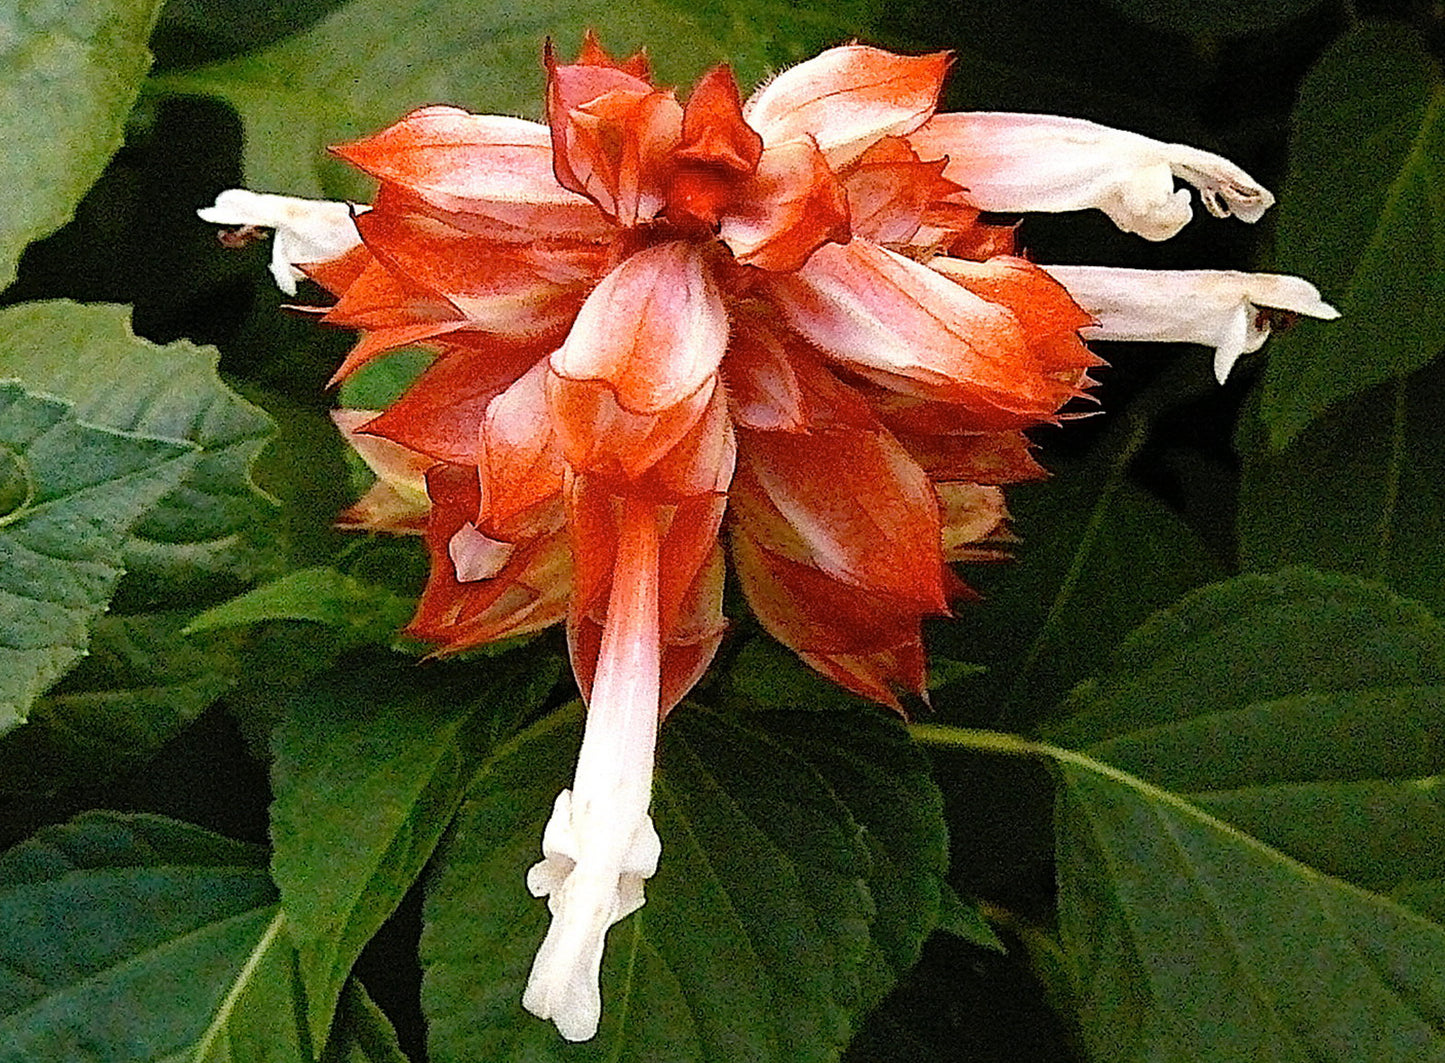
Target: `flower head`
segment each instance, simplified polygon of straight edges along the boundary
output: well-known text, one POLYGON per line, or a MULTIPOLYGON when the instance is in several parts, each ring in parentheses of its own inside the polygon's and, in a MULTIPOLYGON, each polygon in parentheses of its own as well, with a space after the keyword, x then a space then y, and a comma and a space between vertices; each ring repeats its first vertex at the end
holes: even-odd
POLYGON ((724 541, 743 592, 762 625, 819 671, 859 694, 900 710, 899 694, 927 694, 920 621, 969 593, 948 563, 996 558, 1010 538, 1001 485, 1039 476, 1024 429, 1059 420, 1061 407, 1086 393, 1098 361, 1079 336, 1107 316, 1070 296, 1072 279, 1016 255, 1014 228, 990 223, 982 210, 1103 208, 1125 227, 1157 238, 1178 229, 1190 212, 1172 176, 1194 182, 1208 205, 1254 221, 1270 195, 1221 158, 1086 124, 1036 117, 935 115, 948 56, 906 57, 855 44, 832 49, 777 76, 745 101, 726 65, 708 72, 685 98, 652 83, 644 56, 616 61, 589 35, 575 63, 547 54, 546 125, 431 106, 336 152, 381 183, 371 210, 346 214, 356 238, 287 259, 338 297, 323 320, 362 331, 338 378, 393 348, 426 342, 439 356, 394 405, 375 415, 344 411, 339 422, 383 481, 347 518, 385 530, 424 530, 433 570, 410 631, 449 652, 566 620, 573 667, 590 709, 573 787, 559 794, 528 884, 553 914, 522 1000, 573 1041, 593 1036, 601 1015, 598 974, 607 929, 639 906, 660 852, 648 810, 657 725, 705 671, 721 639, 724 541))

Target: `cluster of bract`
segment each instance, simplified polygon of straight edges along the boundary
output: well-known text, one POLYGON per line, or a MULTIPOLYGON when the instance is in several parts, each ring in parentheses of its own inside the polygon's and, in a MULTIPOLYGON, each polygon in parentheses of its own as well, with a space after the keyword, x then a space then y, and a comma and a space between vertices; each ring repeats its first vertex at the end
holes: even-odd
POLYGON ((1014 228, 989 221, 1000 213, 1101 208, 1123 229, 1163 240, 1190 220, 1193 186, 1210 212, 1255 221, 1273 201, 1246 173, 1216 155, 1070 119, 1016 114, 935 114, 948 56, 906 57, 859 45, 834 48, 775 77, 744 103, 727 66, 707 73, 685 100, 651 82, 644 56, 616 62, 590 37, 573 64, 547 56, 546 124, 430 106, 336 153, 380 182, 369 208, 229 191, 201 215, 213 223, 276 228, 274 275, 290 293, 304 274, 338 298, 320 320, 362 331, 338 378, 395 348, 425 343, 438 358, 388 410, 338 410, 337 423, 380 479, 344 519, 356 527, 424 535, 433 568, 410 633, 453 651, 566 621, 574 670, 590 709, 573 787, 560 793, 527 883, 553 916, 524 993, 524 1005, 575 1041, 595 1034, 601 1009, 598 974, 607 928, 638 907, 661 850, 648 813, 657 724, 704 672, 721 639, 724 553, 758 621, 811 666, 851 690, 897 709, 899 692, 926 692, 920 621, 969 593, 948 563, 995 557, 1010 538, 1001 485, 1038 476, 1024 429, 1053 421, 1092 384, 1086 337, 1197 341, 1215 347, 1219 374, 1265 339, 1271 310, 1334 316, 1307 282, 1282 276, 1039 266, 1017 255, 1014 228))

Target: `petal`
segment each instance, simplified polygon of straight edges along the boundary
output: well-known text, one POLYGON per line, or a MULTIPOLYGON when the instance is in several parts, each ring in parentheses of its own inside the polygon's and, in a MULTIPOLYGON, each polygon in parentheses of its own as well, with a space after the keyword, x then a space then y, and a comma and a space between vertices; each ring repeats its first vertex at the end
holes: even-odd
POLYGON ((810 134, 833 165, 838 166, 854 159, 882 137, 910 133, 934 112, 950 60, 947 52, 915 57, 902 56, 862 45, 838 46, 783 72, 756 92, 744 106, 744 116, 769 145, 810 134))
POLYGON ((937 484, 942 516, 942 542, 944 559, 951 562, 975 559, 971 553, 976 544, 991 539, 1005 529, 1008 516, 1002 489, 963 481, 937 484))
POLYGON ((743 119, 739 91, 730 67, 722 63, 701 78, 688 100, 683 115, 682 136, 675 158, 716 165, 745 174, 754 171, 763 150, 762 138, 743 119))
POLYGON ((704 249, 680 241, 651 246, 626 259, 597 285, 581 308, 564 344, 552 357, 553 372, 568 380, 606 382, 623 410, 653 415, 683 402, 714 376, 727 344, 728 330, 726 311, 704 260, 704 249))
POLYGON ((1077 392, 1077 388, 1045 372, 1030 349, 1028 333, 1009 309, 979 296, 923 265, 856 239, 847 245, 824 245, 797 273, 772 279, 768 290, 790 324, 833 359, 906 392, 962 404, 970 408, 1048 417, 1077 392))
POLYGON ((617 67, 590 63, 558 64, 548 49, 547 115, 552 134, 554 172, 561 185, 592 200, 606 215, 626 227, 654 219, 664 205, 668 158, 681 139, 683 111, 671 92, 655 90, 649 82, 617 67))
POLYGON ((548 411, 545 387, 548 370, 546 360, 541 360, 489 403, 480 429, 478 459, 481 482, 481 502, 479 511, 487 525, 503 535, 509 521, 562 490, 564 465, 548 411))
POLYGON ((959 187, 942 176, 945 160, 922 162, 904 139, 887 137, 870 148, 840 175, 847 195, 849 216, 854 234, 879 244, 905 244, 912 240, 933 206, 959 191, 959 187))
POLYGON ((1194 185, 1207 209, 1218 218, 1232 214, 1250 223, 1259 219, 1275 198, 1244 171, 1222 157, 1184 145, 1166 143, 1079 119, 1044 115, 980 112, 936 115, 908 138, 922 158, 948 158, 945 176, 966 188, 970 202, 984 210, 1002 212, 1064 211, 1099 208, 1122 229, 1158 241, 1175 235, 1192 217, 1189 192, 1174 189, 1175 177, 1194 185))
POLYGON ((366 209, 349 203, 306 199, 253 192, 243 189, 229 189, 218 194, 215 205, 196 211, 203 222, 230 227, 257 227, 275 229, 271 270, 278 286, 289 295, 295 295, 304 273, 295 267, 302 263, 318 263, 336 258, 361 242, 352 215, 366 209))
POLYGON ((877 425, 865 402, 854 389, 843 385, 821 362, 818 353, 789 331, 769 325, 754 315, 739 313, 733 324, 733 335, 723 367, 732 417, 739 427, 777 431, 795 431, 840 427, 873 428, 877 425))
POLYGON ((544 532, 516 544, 502 568, 492 578, 466 582, 458 579, 451 552, 454 537, 476 515, 479 499, 475 467, 436 465, 427 474, 427 489, 433 505, 425 539, 431 562, 430 577, 407 633, 419 639, 440 643, 437 653, 451 653, 501 639, 526 634, 554 624, 564 618, 571 587, 571 557, 559 504, 553 507, 554 516, 544 532))
POLYGON ((654 414, 634 413, 619 405, 611 389, 604 384, 590 381, 571 381, 552 373, 547 382, 549 409, 566 462, 576 470, 612 478, 638 480, 687 436, 711 406, 716 385, 715 377, 682 402, 654 414))
POLYGON ((871 431, 852 429, 817 431, 804 434, 749 431, 740 432, 740 460, 732 494, 733 517, 772 551, 813 567, 835 579, 879 595, 914 604, 919 612, 946 612, 941 581, 939 505, 927 476, 890 434, 877 427, 871 431))
POLYGON ((445 353, 416 379, 401 397, 365 427, 369 434, 381 436, 441 461, 473 466, 478 462, 479 434, 490 403, 536 364, 545 362, 546 348, 522 343, 512 343, 486 336, 468 335, 466 344, 456 343, 448 346, 445 353))
POLYGON ((1260 348, 1270 332, 1269 315, 1258 312, 1261 307, 1333 321, 1340 313, 1322 300, 1317 288, 1300 278, 1286 275, 1203 270, 1161 271, 1085 266, 1045 266, 1045 270, 1061 282, 1097 323, 1083 332, 1094 339, 1195 343, 1216 348, 1216 373, 1222 384, 1237 357, 1260 348))
POLYGON ((721 220, 718 234, 740 263, 772 271, 793 271, 803 264, 819 246, 830 241, 845 242, 850 238, 847 197, 812 138, 805 137, 770 145, 763 152, 755 172, 737 186, 733 204, 721 220))
POLYGON ((358 141, 332 148, 335 154, 382 181, 399 185, 436 208, 470 215, 470 231, 481 232, 483 223, 492 222, 486 234, 498 239, 527 239, 541 235, 606 236, 611 226, 589 199, 561 186, 553 172, 551 130, 545 125, 507 116, 474 115, 456 107, 434 106, 414 111, 383 131, 358 141))
POLYGON ((378 206, 358 223, 369 250, 395 273, 445 299, 459 310, 472 328, 517 337, 542 335, 566 326, 600 267, 600 256, 590 249, 504 243, 464 232, 436 218, 391 205, 384 197, 378 197, 378 206))
POLYGON ((338 409, 331 411, 331 418, 346 440, 376 476, 377 481, 365 496, 340 516, 339 524, 343 527, 396 532, 418 532, 424 527, 430 506, 425 484, 425 472, 435 463, 434 459, 385 439, 358 431, 377 416, 378 410, 338 409))
POLYGON ((933 481, 970 481, 977 484, 996 485, 1043 478, 1048 474, 1032 456, 1032 444, 1022 431, 986 431, 940 435, 907 435, 895 431, 895 437, 933 481))

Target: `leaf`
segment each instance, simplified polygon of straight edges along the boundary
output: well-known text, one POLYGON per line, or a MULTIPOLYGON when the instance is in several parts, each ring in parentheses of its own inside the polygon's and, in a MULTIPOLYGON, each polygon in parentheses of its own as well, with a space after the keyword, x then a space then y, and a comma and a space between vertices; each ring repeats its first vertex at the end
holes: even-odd
POLYGON ((1241 430, 1244 470, 1238 516, 1241 561, 1249 569, 1266 570, 1289 564, 1304 564, 1382 581, 1438 610, 1445 610, 1445 436, 1437 413, 1445 399, 1445 364, 1437 363, 1404 380, 1388 383, 1346 402, 1312 424, 1282 454, 1270 451, 1262 438, 1263 429, 1246 421, 1241 430))
POLYGON ((1290 148, 1290 170, 1280 198, 1277 268, 1314 280, 1344 314, 1335 324, 1307 322, 1271 343, 1260 409, 1273 449, 1284 449, 1330 407, 1394 378, 1412 373, 1445 351, 1445 82, 1416 35, 1400 23, 1371 23, 1344 36, 1320 61, 1303 83, 1290 148))
MULTIPOLYGON (((873 710, 720 712, 689 704, 676 711, 664 726, 652 813, 664 846, 660 870, 648 884, 645 908, 612 929, 603 963, 603 1025, 594 1041, 566 1048, 566 1058, 621 1060, 831 1060, 900 970, 916 960, 923 936, 936 924, 945 852, 939 803, 924 762, 896 722, 873 710)), ((423 1006, 430 1020, 430 1056, 438 1063, 466 1060, 540 1060, 564 1054, 553 1027, 521 1011, 521 991, 547 922, 546 906, 528 896, 522 879, 538 856, 541 833, 556 793, 568 783, 580 731, 576 708, 551 715, 499 750, 476 784, 438 860, 423 915, 423 1006)))
POLYGON ((1079 713, 1058 731, 1079 753, 1055 749, 1064 782, 1057 815, 1060 932, 1070 960, 1084 1039, 1098 1059, 1415 1060, 1445 1053, 1445 1000, 1436 975, 1445 957, 1445 929, 1382 895, 1414 880, 1441 876, 1445 820, 1427 781, 1445 768, 1445 629, 1423 609, 1376 586, 1335 575, 1293 569, 1270 577, 1247 576, 1198 591, 1130 636, 1100 678, 1078 688, 1069 703, 1079 713))
POLYGON ((356 980, 348 981, 342 992, 337 1022, 320 1063, 410 1063, 400 1047, 396 1031, 389 1020, 356 980))
POLYGON ((200 448, 200 459, 182 485, 148 512, 135 529, 126 551, 127 567, 148 578, 153 595, 172 596, 193 581, 222 574, 233 579, 251 581, 271 563, 254 534, 258 524, 272 516, 272 505, 251 483, 250 466, 273 429, 265 414, 227 388, 216 375, 217 351, 180 341, 160 347, 132 334, 127 307, 55 301, 23 304, 0 310, 0 374, 16 377, 29 387, 74 401, 78 418, 109 428, 189 441, 200 448))
POLYGON ((1136 401, 1085 462, 1057 467, 1046 483, 1016 485, 1007 492, 1012 526, 1020 541, 1009 564, 990 569, 979 566, 960 568, 963 577, 983 593, 983 601, 961 606, 955 618, 930 630, 930 650, 985 664, 989 674, 939 694, 934 701, 943 710, 957 697, 987 713, 989 719, 1038 714, 1053 706, 1069 687, 1094 671, 1097 660, 1153 611, 1223 574, 1220 566, 1195 533, 1180 517, 1131 481, 1130 465, 1149 439, 1150 424, 1160 405, 1207 381, 1205 359, 1192 359, 1164 378, 1153 392, 1136 401))
POLYGON ((151 62, 146 43, 162 5, 158 0, 80 0, 67 4, 7 4, 0 16, 0 143, 0 186, 5 189, 5 210, 0 215, 0 290, 11 284, 21 252, 31 242, 56 230, 71 218, 77 204, 121 144, 124 124, 151 62))
POLYGON ((985 917, 978 905, 966 902, 945 882, 941 895, 940 919, 938 929, 969 943, 1001 953, 1006 953, 1007 949, 985 917))
POLYGON ((1133 20, 1172 33, 1183 33, 1196 38, 1237 37, 1276 29, 1305 16, 1323 4, 1324 0, 1240 0, 1228 5, 1201 3, 1196 0, 1108 0, 1110 5, 1133 20))
POLYGON ((539 60, 545 38, 552 37, 563 54, 572 54, 589 26, 617 53, 652 44, 660 84, 684 86, 719 60, 729 60, 745 83, 862 28, 872 0, 846 0, 825 10, 778 0, 736 0, 702 7, 675 0, 638 0, 630 4, 545 0, 520 8, 494 0, 479 5, 473 0, 354 0, 312 28, 256 55, 155 78, 156 92, 216 95, 236 108, 246 125, 245 181, 254 188, 299 195, 359 195, 364 187, 357 176, 324 159, 324 146, 390 124, 414 107, 443 102, 495 113, 541 116, 543 79, 539 60), (447 26, 446 34, 425 31, 436 26, 447 26))
POLYGON ((35 396, 13 383, 0 383, 0 464, 12 473, 5 480, 21 489, 10 493, 11 509, 0 516, 0 735, 24 721, 33 700, 83 656, 92 626, 103 613, 122 573, 120 556, 131 526, 195 467, 196 453, 184 443, 89 427, 77 420, 68 404, 35 396))
POLYGON ((27 725, 0 739, 0 795, 47 793, 78 783, 93 784, 150 756, 177 734, 235 682, 240 665, 233 648, 222 640, 187 637, 181 632, 191 614, 187 610, 134 615, 105 615, 95 622, 86 658, 32 705, 27 725))
POLYGON ((273 869, 299 955, 311 1036, 319 1044, 330 1026, 340 991, 360 951, 409 890, 457 808, 490 739, 536 709, 557 681, 561 662, 548 655, 442 672, 389 662, 317 678, 309 692, 294 699, 274 737, 272 836, 274 846, 273 869))
POLYGON ((239 1060, 310 1061, 285 1047, 296 1043, 279 914, 261 851, 185 824, 155 816, 86 813, 63 826, 48 828, 0 857, 0 1059, 7 1063, 74 1063, 79 1057, 120 1063, 239 1060))
POLYGON ((367 642, 388 643, 411 617, 415 603, 382 587, 357 579, 325 565, 296 571, 210 609, 195 618, 188 627, 188 632, 195 633, 280 619, 314 622, 343 630, 359 644, 367 642))

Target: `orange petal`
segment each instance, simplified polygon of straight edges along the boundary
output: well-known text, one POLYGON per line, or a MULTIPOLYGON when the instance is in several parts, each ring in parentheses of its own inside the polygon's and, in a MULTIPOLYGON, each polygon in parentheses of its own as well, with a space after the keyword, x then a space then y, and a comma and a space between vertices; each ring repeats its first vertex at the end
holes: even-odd
POLYGON ((562 489, 564 464, 553 430, 544 389, 548 368, 544 359, 493 399, 487 407, 481 428, 478 458, 482 497, 479 513, 488 526, 502 534, 508 522, 562 489))
POLYGON ((732 416, 739 427, 775 431, 801 431, 818 428, 842 427, 875 428, 877 423, 859 393, 842 383, 820 362, 818 353, 791 332, 773 327, 753 315, 739 312, 733 323, 733 334, 723 369, 732 416))
POLYGON ((887 432, 840 429, 801 434, 751 431, 740 432, 740 461, 732 493, 735 518, 771 550, 812 566, 835 579, 879 595, 913 603, 919 611, 947 611, 941 583, 939 504, 927 476, 887 432))
POLYGON ((363 244, 359 244, 338 257, 316 263, 301 264, 297 266, 307 277, 333 295, 340 296, 353 284, 372 261, 373 257, 363 244))
POLYGON ((914 238, 933 205, 959 190, 959 186, 942 177, 944 161, 922 162, 903 139, 887 138, 872 146, 840 176, 846 192, 853 233, 879 244, 906 244, 914 238))
POLYGON ((808 664, 846 688, 902 712, 895 687, 923 695, 926 691, 918 610, 869 593, 765 548, 744 525, 735 529, 731 543, 735 571, 752 612, 771 635, 800 655, 808 664))
POLYGON ((688 398, 657 413, 634 413, 619 405, 611 389, 603 383, 569 380, 551 373, 547 382, 548 402, 556 432, 566 460, 574 469, 607 477, 637 480, 686 437, 711 406, 716 376, 688 398))
POLYGON ((671 92, 655 90, 649 82, 618 67, 591 63, 558 64, 548 49, 547 117, 552 133, 554 175, 560 184, 591 199, 604 213, 622 225, 631 226, 653 219, 663 207, 669 155, 677 146, 682 133, 682 109, 671 92))
POLYGON ((856 239, 847 245, 825 245, 796 273, 770 279, 769 291, 789 322, 809 340, 846 366, 905 392, 964 405, 982 411, 995 410, 1047 417, 1077 393, 1076 387, 1045 373, 1030 348, 1026 331, 1009 310, 939 276, 935 271, 880 247, 856 239))
POLYGON ((454 652, 504 638, 530 633, 563 619, 571 586, 571 557, 559 510, 549 529, 515 546, 501 570, 491 578, 465 582, 457 579, 450 548, 458 531, 468 524, 476 512, 479 500, 475 468, 438 464, 427 475, 427 486, 433 505, 425 540, 431 559, 431 574, 407 633, 417 638, 440 643, 437 653, 454 652))
POLYGON ((592 202, 559 184, 553 172, 551 130, 545 125, 505 116, 471 114, 456 107, 434 106, 416 110, 375 135, 331 149, 334 153, 380 180, 401 186, 429 204, 446 211, 467 213, 472 232, 481 232, 486 221, 494 238, 525 239, 548 235, 602 237, 611 227, 592 202))
POLYGON ((684 110, 681 141, 675 154, 676 158, 716 165, 745 174, 755 170, 763 150, 763 139, 743 119, 739 91, 730 67, 723 63, 709 71, 694 88, 684 110))
POLYGON ((909 435, 895 432, 896 438, 934 481, 970 481, 980 484, 996 485, 1042 478, 1048 474, 1031 455, 1032 445, 1022 431, 995 431, 936 435, 909 435))
POLYGON ((622 408, 635 413, 657 414, 696 394, 715 373, 727 345, 728 331, 727 313, 703 256, 705 250, 679 241, 651 246, 625 259, 588 296, 562 346, 551 358, 554 373, 569 380, 605 382, 622 408))
POLYGON ((933 115, 950 60, 947 52, 909 58, 859 44, 833 48, 780 74, 755 93, 744 107, 745 118, 769 145, 810 134, 835 166, 851 161, 884 136, 908 134, 933 115))
POLYGON ((819 246, 830 241, 845 242, 849 239, 849 216, 846 196, 819 149, 808 136, 770 145, 762 153, 756 171, 738 185, 732 205, 720 222, 719 235, 739 263, 773 271, 793 271, 803 264, 819 246))
POLYGON ((503 243, 466 233, 438 219, 410 211, 384 209, 379 198, 377 208, 364 215, 363 237, 369 249, 390 269, 453 304, 472 328, 514 337, 537 336, 565 325, 576 311, 592 278, 587 262, 549 254, 547 247, 503 243))
POLYGON ((490 403, 538 362, 545 362, 546 349, 524 343, 511 343, 488 336, 469 336, 467 341, 475 346, 453 345, 418 377, 401 397, 365 427, 369 434, 381 436, 439 460, 464 465, 475 465, 478 459, 479 433, 490 403))

